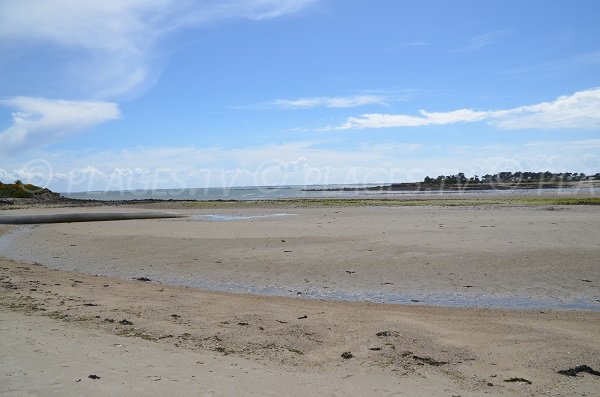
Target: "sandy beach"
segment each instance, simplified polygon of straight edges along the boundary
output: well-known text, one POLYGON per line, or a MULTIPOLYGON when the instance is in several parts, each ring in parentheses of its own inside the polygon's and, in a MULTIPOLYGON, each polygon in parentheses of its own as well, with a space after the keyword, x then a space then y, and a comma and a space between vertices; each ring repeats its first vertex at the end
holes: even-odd
MULTIPOLYGON (((593 280, 600 280, 600 269, 597 264, 600 236, 600 212, 596 206, 470 207, 354 207, 226 209, 177 208, 172 210, 188 218, 46 224, 17 226, 11 237, 0 240, 4 256, 63 270, 125 278, 144 277, 167 284, 236 292, 251 292, 273 295, 394 303, 512 308, 572 308, 600 310, 600 292, 593 280)), ((35 209, 3 212, 30 214, 86 212, 87 208, 35 209)), ((112 212, 114 207, 93 208, 97 212, 112 212)), ((142 209, 119 209, 134 212, 142 209)))
MULTIPOLYGON (((597 264, 600 212, 597 206, 512 206, 324 207, 198 208, 174 205, 168 209, 188 216, 184 218, 92 222, 0 227, 2 260, 0 268, 0 332, 2 336, 2 395, 163 395, 167 389, 176 394, 232 395, 387 395, 426 396, 533 395, 596 396, 600 377, 586 373, 573 378, 556 372, 582 365, 600 369, 600 269, 597 264)), ((2 211, 5 215, 116 210, 110 207, 87 208, 32 208, 2 211)), ((147 207, 117 209, 121 211, 149 211, 147 207)))

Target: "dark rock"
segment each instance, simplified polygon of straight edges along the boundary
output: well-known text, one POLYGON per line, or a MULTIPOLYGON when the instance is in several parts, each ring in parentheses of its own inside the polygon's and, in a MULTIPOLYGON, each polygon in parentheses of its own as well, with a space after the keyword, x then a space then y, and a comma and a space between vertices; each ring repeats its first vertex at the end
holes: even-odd
POLYGON ((128 320, 124 319, 120 321, 119 320, 119 324, 124 325, 133 325, 133 323, 128 320))
POLYGON ((145 282, 149 282, 152 280, 146 277, 136 277, 138 278, 133 278, 136 280, 145 282))
POLYGON ((300 319, 305 319, 309 317, 306 315, 302 316, 297 318, 300 319))
POLYGON ((350 352, 345 352, 341 354, 341 357, 344 359, 349 359, 353 358, 353 354, 350 352))
POLYGON ((382 332, 378 332, 377 331, 376 336, 381 337, 387 337, 391 335, 391 332, 389 331, 380 331, 382 332))
POLYGON ((100 377, 94 374, 90 374, 88 377, 89 379, 93 379, 95 380, 100 379, 100 377))
POLYGON ((584 372, 591 374, 591 375, 600 376, 600 372, 595 370, 590 367, 586 365, 580 365, 573 368, 562 370, 557 371, 558 374, 560 374, 568 376, 576 377, 579 373, 584 372))
POLYGON ((430 365, 434 366, 438 366, 447 365, 448 363, 449 362, 442 361, 438 361, 432 358, 428 357, 423 357, 415 355, 413 355, 412 358, 417 361, 421 363, 430 365))
POLYGON ((532 382, 527 379, 519 377, 511 377, 513 378, 505 379, 504 382, 517 382, 529 384, 532 384, 532 382))

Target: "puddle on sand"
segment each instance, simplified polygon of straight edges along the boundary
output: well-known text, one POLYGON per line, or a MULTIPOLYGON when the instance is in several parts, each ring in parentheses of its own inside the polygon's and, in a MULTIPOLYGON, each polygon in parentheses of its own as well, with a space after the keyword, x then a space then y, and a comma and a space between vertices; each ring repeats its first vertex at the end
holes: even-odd
POLYGON ((298 214, 280 213, 276 213, 274 214, 250 215, 240 215, 218 214, 194 215, 187 219, 191 221, 230 221, 247 220, 277 217, 294 216, 298 214))
POLYGON ((534 310, 579 310, 600 311, 600 301, 594 301, 584 298, 577 298, 564 300, 537 298, 518 296, 505 296, 478 294, 455 294, 450 292, 413 294, 409 293, 389 292, 346 291, 316 288, 294 290, 283 286, 261 286, 239 283, 216 282, 205 280, 184 280, 171 278, 163 281, 168 284, 183 285, 191 287, 227 292, 240 293, 247 293, 271 296, 285 296, 312 299, 357 302, 367 302, 391 304, 414 305, 446 307, 483 308, 534 310))

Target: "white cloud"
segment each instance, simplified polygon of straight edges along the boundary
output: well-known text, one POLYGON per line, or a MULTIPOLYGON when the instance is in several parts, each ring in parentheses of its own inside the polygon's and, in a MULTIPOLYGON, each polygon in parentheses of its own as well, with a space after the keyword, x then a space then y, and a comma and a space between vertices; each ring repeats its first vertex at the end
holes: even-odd
POLYGON ((51 95, 72 98, 119 98, 134 96, 158 78, 158 58, 167 51, 159 48, 161 40, 176 30, 200 26, 226 19, 238 19, 263 20, 297 12, 317 0, 104 0, 100 1, 66 0, 43 1, 33 0, 5 0, 0 3, 0 72, 2 79, 23 90, 30 91, 33 86, 39 98, 19 97, 2 101, 3 105, 16 108, 12 126, 0 133, 0 151, 7 154, 16 149, 26 149, 54 142, 64 136, 119 117, 119 109, 115 103, 100 101, 70 101, 43 99, 45 93, 39 91, 41 87, 51 87, 51 95), (26 59, 33 53, 39 60, 35 63, 28 62, 26 75, 20 75, 20 58, 26 59))
POLYGON ((491 112, 490 117, 495 118, 491 122, 501 128, 512 129, 560 129, 583 128, 600 128, 600 88, 588 90, 577 92, 569 96, 561 96, 553 101, 501 111, 491 112))
POLYGON ((31 0, 5 0, 0 3, 0 50, 14 59, 31 51, 39 51, 40 46, 52 46, 52 52, 58 56, 68 54, 60 60, 71 59, 59 72, 67 76, 59 76, 76 87, 83 86, 81 95, 98 98, 105 98, 131 94, 156 78, 156 47, 159 41, 170 33, 182 28, 200 26, 224 19, 241 18, 253 20, 263 20, 297 12, 317 0, 207 0, 203 1, 183 0, 106 0, 98 1, 64 0, 45 1, 31 0))
POLYGON ((12 125, 0 133, 0 152, 6 155, 15 154, 19 151, 26 150, 39 146, 52 143, 68 135, 120 117, 119 107, 113 102, 52 100, 40 98, 24 97, 16 97, 0 101, 0 105, 16 109, 12 114, 12 125))
POLYGON ((587 129, 600 127, 600 88, 577 92, 568 96, 561 96, 553 101, 503 110, 483 111, 478 111, 470 109, 462 109, 446 112, 428 112, 424 110, 420 110, 420 116, 399 114, 364 114, 358 117, 351 117, 343 124, 336 128, 341 130, 352 129, 402 127, 413 127, 433 125, 448 125, 446 124, 486 121, 499 128, 506 129, 587 129))
POLYGON ((458 122, 479 121, 486 117, 486 113, 465 109, 450 112, 440 113, 432 113, 421 110, 421 116, 383 114, 365 114, 358 117, 350 117, 345 124, 339 127, 339 129, 372 128, 401 127, 414 127, 421 126, 450 124, 458 122))
POLYGON ((337 108, 347 108, 356 107, 373 104, 379 104, 386 105, 386 97, 375 95, 355 95, 357 96, 335 97, 316 97, 292 99, 278 99, 269 103, 270 106, 285 108, 295 108, 306 109, 318 107, 337 108))

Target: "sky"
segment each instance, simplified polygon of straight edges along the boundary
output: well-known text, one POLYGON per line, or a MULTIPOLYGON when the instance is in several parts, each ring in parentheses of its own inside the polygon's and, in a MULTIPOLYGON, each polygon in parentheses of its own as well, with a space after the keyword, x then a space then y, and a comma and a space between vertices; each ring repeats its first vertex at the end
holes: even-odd
POLYGON ((600 172, 600 4, 597 0, 547 1, 490 0, 486 1, 329 0, 1 0, 0 5, 0 182, 20 179, 63 192, 223 186, 407 182, 444 174, 480 175, 502 171, 600 172))

